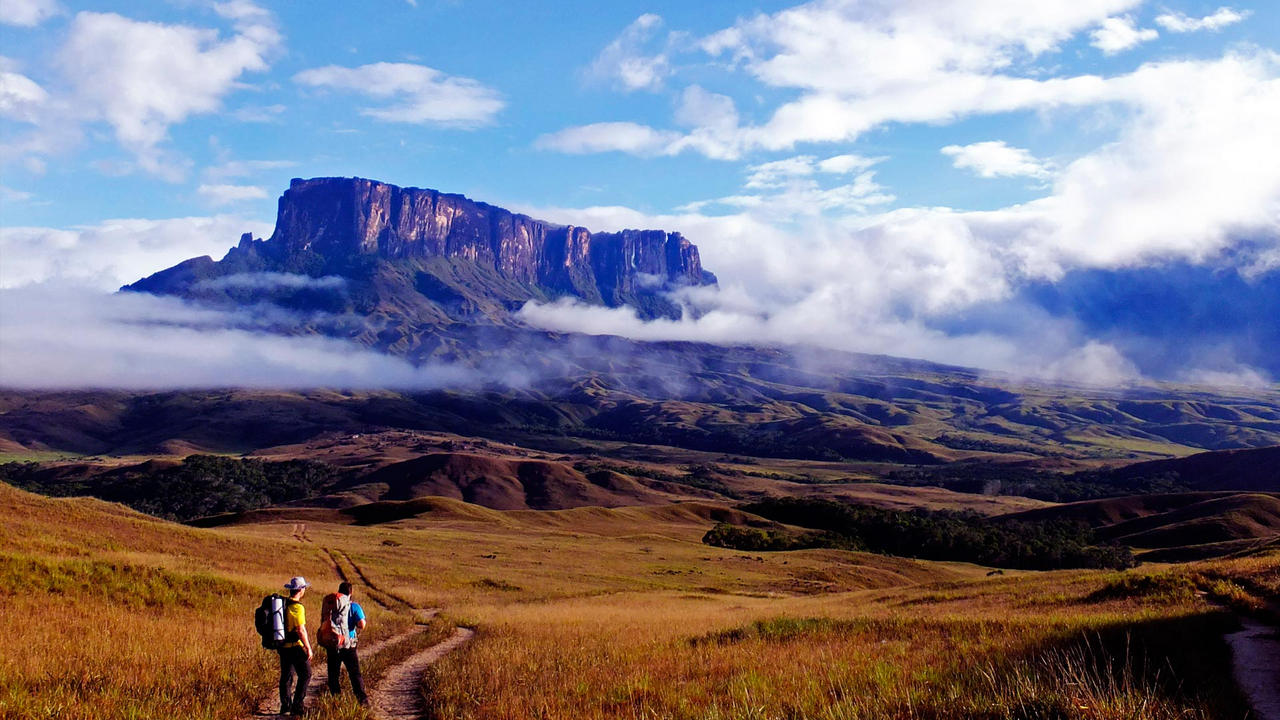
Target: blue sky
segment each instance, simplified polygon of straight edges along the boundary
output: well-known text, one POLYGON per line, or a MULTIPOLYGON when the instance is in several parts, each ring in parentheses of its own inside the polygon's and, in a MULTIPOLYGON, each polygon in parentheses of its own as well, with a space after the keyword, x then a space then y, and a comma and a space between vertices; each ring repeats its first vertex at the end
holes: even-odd
MULTIPOLYGON (((621 205, 661 213, 691 201, 736 193, 746 166, 797 154, 793 151, 753 152, 735 161, 714 161, 688 152, 676 157, 641 158, 615 153, 574 156, 534 148, 537 137, 576 125, 615 120, 667 126, 681 88, 693 84, 734 97, 743 113, 762 117, 790 91, 764 87, 694 51, 674 52, 679 68, 655 91, 619 92, 615 84, 588 71, 599 52, 641 14, 654 13, 664 21, 656 34, 674 31, 703 37, 746 17, 785 9, 788 3, 547 3, 514 11, 511 3, 380 0, 354 12, 348 3, 316 2, 269 5, 282 38, 265 72, 244 72, 218 100, 220 108, 169 126, 169 148, 193 162, 183 181, 173 182, 140 172, 116 175, 131 160, 102 123, 90 124, 86 140, 47 159, 47 171, 37 174, 6 156, 4 186, 32 195, 33 202, 5 202, 5 225, 77 225, 114 217, 170 217, 208 213, 212 206, 197 193, 202 171, 235 160, 268 160, 295 163, 235 181, 264 188, 271 197, 213 207, 270 220, 276 196, 292 176, 361 175, 403 184, 435 187, 498 201, 539 205, 621 205), (298 72, 327 65, 358 66, 378 62, 422 64, 451 75, 471 78, 500 94, 505 106, 480 128, 464 129, 382 121, 359 115, 362 99, 354 93, 316 93, 290 80, 298 72), (246 122, 236 114, 258 113, 271 122, 246 122)), ((942 126, 894 123, 850 142, 816 143, 798 152, 888 156, 876 175, 897 196, 896 206, 937 205, 968 209, 993 209, 1036 196, 1039 189, 1019 178, 976 182, 937 151, 942 147, 999 138, 1041 157, 1073 157, 1110 139, 1108 128, 1090 129, 1070 116, 1047 121, 1031 111, 978 117, 942 126)), ((1153 58, 1215 57, 1237 42, 1275 46, 1280 8, 1259 2, 1249 17, 1215 32, 1167 33, 1130 51, 1108 56, 1090 45, 1086 31, 1066 41, 1035 66, 1058 75, 1124 73, 1153 58)), ((78 11, 118 13, 134 20, 211 28, 230 36, 233 25, 206 5, 192 2, 64 3, 58 13, 36 27, 2 26, 0 43, 29 77, 47 87, 57 87, 58 75, 49 66, 78 11)), ((1218 9, 1214 3, 1141 4, 1132 15, 1145 26, 1171 6, 1200 17, 1218 9)), ((5 122, 6 136, 23 131, 21 124, 5 122)))
MULTIPOLYGON (((968 0, 822 0, 811 3, 536 3, 378 0, 368 3, 134 2, 7 1, 0 22, 0 186, 0 287, 70 279, 103 289, 235 242, 240 228, 268 233, 278 196, 292 176, 355 175, 449 191, 597 229, 644 224, 683 230, 725 285, 715 298, 692 298, 722 322, 636 328, 628 317, 558 307, 544 322, 569 329, 697 338, 812 342, 839 332, 850 349, 961 360, 998 369, 1016 365, 1032 346, 1054 348, 1034 360, 1048 376, 1103 364, 1116 378, 1141 372, 1113 339, 1101 339, 1081 317, 1056 316, 1052 337, 952 330, 968 310, 1025 302, 1024 288, 1087 273, 1179 266, 1224 267, 1252 280, 1280 268, 1280 170, 1273 127, 1280 126, 1280 5, 1269 2, 1227 5, 1197 0, 1049 0, 1035 5, 968 0)), ((1257 370, 1228 358, 1221 372, 1257 370)))

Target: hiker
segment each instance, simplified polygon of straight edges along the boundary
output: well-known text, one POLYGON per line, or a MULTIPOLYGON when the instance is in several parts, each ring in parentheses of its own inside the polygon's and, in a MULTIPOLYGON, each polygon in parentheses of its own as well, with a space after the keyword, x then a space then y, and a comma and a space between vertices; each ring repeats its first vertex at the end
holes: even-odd
POLYGON ((306 628, 305 609, 301 601, 309 585, 302 576, 291 579, 283 588, 291 593, 285 604, 285 621, 286 640, 279 649, 280 663, 279 689, 281 706, 280 715, 303 716, 305 698, 311 675, 310 663, 313 656, 313 650, 306 628), (291 685, 296 674, 297 683, 290 700, 291 685))
POLYGON ((341 666, 346 666, 353 692, 361 706, 367 705, 368 700, 363 684, 357 649, 358 632, 364 629, 367 624, 364 612, 359 604, 352 600, 353 586, 348 582, 342 582, 338 589, 338 594, 345 597, 349 606, 346 630, 348 637, 344 647, 326 650, 329 692, 335 696, 341 693, 341 666))

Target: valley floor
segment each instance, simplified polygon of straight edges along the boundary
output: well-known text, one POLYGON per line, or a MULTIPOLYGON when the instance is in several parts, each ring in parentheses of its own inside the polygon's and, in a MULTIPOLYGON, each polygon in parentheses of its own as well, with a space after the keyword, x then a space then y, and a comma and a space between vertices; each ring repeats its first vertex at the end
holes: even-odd
MULTIPOLYGON (((353 578, 371 619, 369 643, 406 632, 422 608, 442 607, 440 621, 416 641, 367 663, 374 683, 406 658, 448 635, 454 625, 474 629, 472 641, 429 667, 422 678, 420 716, 434 718, 1244 718, 1249 710, 1231 675, 1231 652, 1223 637, 1239 628, 1237 612, 1264 614, 1280 595, 1280 551, 1274 549, 1244 557, 1126 571, 1017 572, 830 550, 752 554, 706 546, 699 539, 714 524, 707 506, 690 503, 653 508, 499 512, 443 499, 416 517, 373 526, 341 525, 279 513, 251 522, 205 530, 167 523, 98 500, 42 498, 0 485, 6 521, 0 528, 0 619, 16 652, 0 654, 0 716, 7 718, 239 718, 274 692, 274 656, 258 647, 250 616, 259 599, 294 574, 309 576, 325 591, 342 576, 353 578)), ((351 701, 317 702, 313 718, 353 720, 370 716, 351 701)), ((320 593, 307 597, 308 610, 317 613, 320 593)))

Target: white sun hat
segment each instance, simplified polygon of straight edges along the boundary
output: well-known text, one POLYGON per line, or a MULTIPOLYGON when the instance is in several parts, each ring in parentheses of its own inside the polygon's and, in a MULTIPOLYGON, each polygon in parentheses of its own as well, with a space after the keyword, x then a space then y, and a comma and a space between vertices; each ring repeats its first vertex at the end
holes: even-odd
POLYGON ((304 577, 300 576, 296 576, 283 586, 286 590, 295 591, 302 589, 309 586, 304 577))

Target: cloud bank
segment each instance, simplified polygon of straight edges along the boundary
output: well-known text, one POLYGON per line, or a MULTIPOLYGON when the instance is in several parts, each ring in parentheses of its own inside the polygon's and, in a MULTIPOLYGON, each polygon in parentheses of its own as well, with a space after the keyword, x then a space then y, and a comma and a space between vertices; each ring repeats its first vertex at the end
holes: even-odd
MULTIPOLYGON (((655 157, 692 152, 723 161, 806 146, 806 153, 750 165, 740 194, 695 200, 672 214, 638 213, 622 207, 530 209, 567 223, 678 229, 699 243, 704 263, 721 277, 721 291, 688 291, 682 298, 689 311, 683 321, 642 324, 632 313, 563 303, 527 306, 523 316, 538 326, 657 339, 710 339, 720 342, 807 342, 847 349, 921 357, 1055 377, 1092 377, 1106 383, 1150 372, 1163 376, 1261 378, 1280 370, 1228 338, 1217 338, 1201 357, 1169 352, 1182 364, 1160 366, 1150 345, 1178 344, 1176 328, 1106 328, 1081 314, 1089 300, 1051 308, 1038 303, 1031 290, 1099 272, 1117 282, 1138 268, 1168 269, 1172 293, 1179 274, 1198 277, 1199 286, 1177 286, 1177 293, 1209 293, 1221 288, 1267 308, 1280 253, 1280 148, 1271 129, 1280 125, 1280 54, 1256 46, 1236 45, 1220 56, 1149 61, 1114 75, 1072 73, 1054 66, 1053 55, 1078 38, 1109 56, 1160 39, 1160 31, 1141 25, 1142 0, 1050 0, 1029 11, 1016 3, 817 0, 777 12, 757 15, 690 42, 689 48, 758 83, 759 120, 739 112, 734 99, 691 85, 678 96, 670 128, 621 120, 564 128, 536 140, 540 149, 573 153, 616 152, 655 157), (985 178, 1027 178, 1043 193, 1034 199, 984 212, 921 206, 883 211, 895 196, 867 163, 843 179, 821 173, 812 147, 850 144, 891 125, 948 125, 972 118, 1031 112, 1050 123, 1084 121, 1109 135, 1092 149, 1048 160, 999 138, 939 147, 955 167, 985 178), (1237 279, 1240 286, 1216 281, 1213 273, 1237 279)), ((1153 20, 1169 33, 1215 30, 1245 19, 1249 13, 1223 8, 1200 19, 1168 11, 1153 20)), ((1260 317, 1247 313, 1225 321, 1232 331, 1261 338, 1260 317)), ((1152 299, 1128 296, 1145 313, 1152 299)))
POLYGON ((188 259, 201 256, 222 257, 235 239, 246 231, 260 237, 271 235, 272 224, 223 215, 208 217, 193 217, 164 220, 132 219, 107 220, 94 225, 62 229, 42 227, 0 227, 0 289, 56 280, 102 290, 112 290, 188 259))
POLYGON ((332 387, 355 388, 428 388, 478 385, 484 378, 472 368, 435 363, 418 368, 401 359, 339 340, 315 336, 293 337, 267 333, 263 320, 251 311, 233 313, 196 308, 174 299, 134 293, 103 294, 76 286, 45 284, 0 290, 0 386, 23 388, 103 388, 160 389, 231 387, 291 388, 332 387))
MULTIPOLYGON (((609 332, 647 338, 711 339, 729 342, 806 342, 1052 376, 1072 376, 1077 365, 1104 379, 1132 375, 1132 363, 1112 340, 1091 336, 1086 326, 1041 312, 972 334, 953 319, 1002 303, 1016 304, 1021 287, 1058 282, 1072 273, 1170 265, 1212 266, 1254 281, 1266 278, 1280 256, 1280 146, 1273 141, 1273 127, 1280 126, 1280 58, 1266 50, 1229 54, 1213 62, 1179 61, 1146 64, 1122 81, 1125 95, 1136 100, 1113 142, 1054 169, 1005 143, 943 149, 978 174, 1040 176, 1048 183, 1045 197, 994 211, 960 211, 947 208, 907 208, 877 213, 840 211, 798 219, 763 199, 740 203, 738 213, 719 216, 703 214, 706 204, 692 204, 684 214, 649 216, 619 208, 533 210, 560 221, 607 227, 657 226, 681 231, 698 242, 705 264, 722 278, 721 293, 689 293, 690 320, 641 328, 627 313, 561 305, 529 307, 525 315, 533 323, 562 330, 609 332)), ((782 178, 813 178, 812 161, 803 157, 755 168, 746 185, 786 185, 782 178)), ((1158 369, 1162 375, 1196 371, 1193 367, 1158 369)), ((1006 316, 1030 311, 1008 306, 1006 316)), ((1177 343, 1176 330, 1167 333, 1167 342, 1177 343)))

